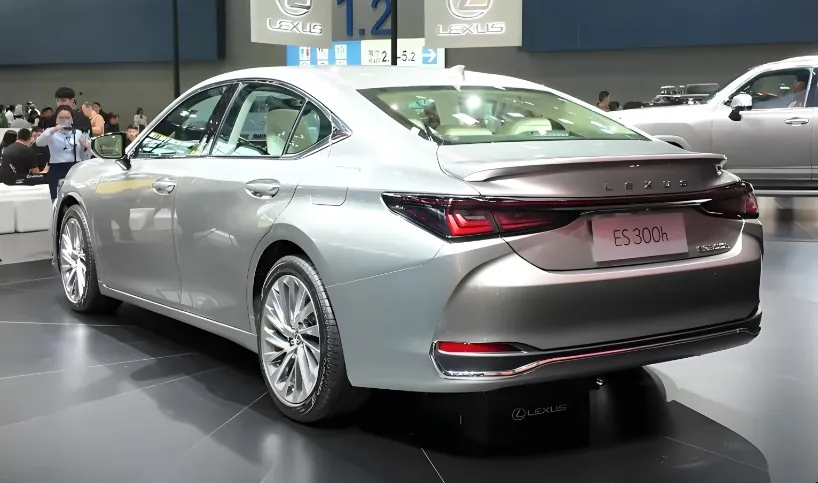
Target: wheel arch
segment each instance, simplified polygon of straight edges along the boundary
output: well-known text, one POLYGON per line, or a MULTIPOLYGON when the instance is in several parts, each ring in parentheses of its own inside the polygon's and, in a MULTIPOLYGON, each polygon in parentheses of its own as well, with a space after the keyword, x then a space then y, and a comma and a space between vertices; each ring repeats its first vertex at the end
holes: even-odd
POLYGON ((277 260, 288 255, 300 255, 308 259, 315 267, 322 279, 326 280, 328 266, 315 245, 307 235, 293 225, 285 224, 276 224, 270 232, 260 241, 253 255, 247 277, 247 303, 251 330, 255 335, 255 318, 257 309, 256 298, 260 296, 263 284, 268 273, 277 260))
MULTIPOLYGON (((79 205, 85 212, 88 217, 88 223, 93 233, 94 230, 93 223, 83 200, 77 193, 69 193, 64 195, 60 202, 59 206, 54 208, 52 231, 52 248, 55 254, 55 258, 58 251, 58 237, 62 222, 68 209, 72 206, 79 205)), ((94 236, 92 232, 90 236, 94 236)))

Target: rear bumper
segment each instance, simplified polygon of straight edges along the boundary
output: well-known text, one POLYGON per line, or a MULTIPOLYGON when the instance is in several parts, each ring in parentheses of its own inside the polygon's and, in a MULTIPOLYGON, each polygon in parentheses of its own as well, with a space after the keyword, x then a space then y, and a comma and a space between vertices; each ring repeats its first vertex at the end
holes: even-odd
POLYGON ((730 251, 704 258, 628 267, 559 273, 542 270, 525 261, 500 239, 445 245, 435 258, 417 266, 356 281, 327 287, 342 339, 348 378, 354 386, 409 391, 443 393, 481 392, 511 386, 598 374, 712 352, 748 343, 758 332, 759 293, 763 248, 760 223, 747 223, 738 243, 730 251), (488 367, 485 361, 460 362, 434 353, 435 341, 511 343, 526 347, 535 357, 488 367), (496 371, 515 371, 509 376, 469 376, 496 371), (617 353, 590 357, 590 353, 614 349, 628 349, 617 353), (578 360, 551 360, 574 355, 578 360))
POLYGON ((442 351, 434 344, 431 354, 432 361, 442 378, 458 380, 480 379, 485 380, 502 380, 536 372, 537 382, 598 374, 711 353, 743 345, 754 339, 760 332, 761 312, 757 311, 750 317, 739 321, 698 329, 657 336, 549 351, 530 351, 511 354, 455 354, 442 351))

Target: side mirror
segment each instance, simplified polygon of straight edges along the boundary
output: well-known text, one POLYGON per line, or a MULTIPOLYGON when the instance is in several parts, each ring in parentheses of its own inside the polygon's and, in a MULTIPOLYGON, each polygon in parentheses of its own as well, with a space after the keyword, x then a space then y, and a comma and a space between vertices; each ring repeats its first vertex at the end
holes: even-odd
POLYGON ((126 138, 126 133, 119 132, 105 135, 97 137, 92 140, 91 149, 93 154, 98 158, 114 160, 124 169, 130 169, 130 161, 125 154, 126 138))
POLYGON ((732 98, 730 102, 731 112, 728 117, 734 121, 739 121, 742 119, 741 112, 752 109, 752 96, 748 94, 737 94, 732 98))

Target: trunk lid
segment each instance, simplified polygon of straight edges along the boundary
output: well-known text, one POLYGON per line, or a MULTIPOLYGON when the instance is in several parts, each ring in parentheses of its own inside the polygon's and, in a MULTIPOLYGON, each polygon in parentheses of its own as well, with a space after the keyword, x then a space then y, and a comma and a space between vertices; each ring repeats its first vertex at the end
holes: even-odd
POLYGON ((504 238, 523 259, 545 270, 575 270, 624 266, 686 259, 721 254, 735 246, 741 233, 744 221, 710 216, 695 207, 680 203, 661 201, 663 195, 680 196, 686 193, 704 192, 739 181, 737 177, 721 169, 725 157, 719 155, 691 153, 665 143, 648 141, 549 141, 442 146, 438 151, 438 161, 446 173, 469 184, 486 197, 554 199, 559 200, 594 200, 575 221, 559 229, 504 238))

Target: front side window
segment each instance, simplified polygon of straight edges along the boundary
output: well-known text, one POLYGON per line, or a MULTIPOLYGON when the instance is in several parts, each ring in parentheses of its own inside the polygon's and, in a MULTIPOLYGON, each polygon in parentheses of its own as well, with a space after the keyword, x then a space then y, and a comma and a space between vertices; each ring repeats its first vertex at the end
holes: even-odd
POLYGON ((252 84, 242 87, 227 115, 223 126, 217 138, 212 155, 217 156, 235 156, 239 157, 266 156, 279 157, 289 154, 298 154, 314 144, 328 128, 331 133, 331 125, 324 115, 314 106, 299 95, 279 86, 262 84, 252 84))
POLYGON ((207 145, 209 140, 204 135, 209 121, 213 113, 229 86, 220 86, 198 92, 180 104, 148 133, 135 152, 137 157, 175 157, 196 156, 206 154, 207 145))
POLYGON ((422 136, 428 136, 442 144, 464 144, 523 141, 585 140, 648 140, 643 136, 595 111, 550 92, 536 90, 495 87, 473 87, 434 86, 430 87, 361 89, 360 93, 386 113, 409 129, 417 129, 422 136))
POLYGON ((757 76, 737 90, 731 97, 741 93, 751 95, 753 100, 752 110, 760 110, 784 108, 802 108, 806 106, 811 74, 809 69, 802 68, 768 72, 757 76))

